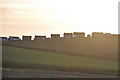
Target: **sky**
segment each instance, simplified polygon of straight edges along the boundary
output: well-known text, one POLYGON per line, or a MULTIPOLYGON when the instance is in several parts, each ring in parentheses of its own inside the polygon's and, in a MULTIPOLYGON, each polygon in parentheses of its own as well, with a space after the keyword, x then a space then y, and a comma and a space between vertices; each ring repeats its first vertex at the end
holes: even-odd
POLYGON ((2 34, 2 36, 7 36, 12 35, 10 36, 15 36, 30 35, 34 36, 35 35, 45 35, 50 38, 50 34, 61 34, 62 37, 63 35, 63 33, 66 32, 72 33, 73 32, 85 32, 86 34, 90 34, 93 32, 100 32, 116 34, 118 33, 118 1, 120 0, 0 0, 0 34, 2 34))

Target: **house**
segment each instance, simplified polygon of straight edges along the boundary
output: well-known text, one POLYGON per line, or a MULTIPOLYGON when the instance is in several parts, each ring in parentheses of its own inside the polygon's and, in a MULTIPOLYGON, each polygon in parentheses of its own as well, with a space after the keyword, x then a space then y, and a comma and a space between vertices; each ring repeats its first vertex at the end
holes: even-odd
POLYGON ((35 40, 42 40, 46 39, 46 36, 40 36, 36 35, 34 39, 35 40))
POLYGON ((85 33, 83 32, 74 32, 74 37, 85 37, 85 33))
POLYGON ((87 37, 91 37, 90 33, 89 35, 88 33, 87 37))
POLYGON ((8 41, 8 38, 6 37, 0 37, 0 41, 8 41))
POLYGON ((9 36, 8 40, 11 41, 17 41, 22 40, 18 37, 14 36, 9 36))
POLYGON ((113 36, 109 33, 106 33, 105 32, 104 37, 108 38, 106 37, 110 37, 113 36))
POLYGON ((32 37, 30 36, 23 36, 22 39, 25 40, 31 40, 32 37))
POLYGON ((60 34, 51 34, 51 38, 54 39, 59 39, 60 38, 60 34))
POLYGON ((92 35, 92 37, 100 38, 104 36, 103 32, 93 32, 92 35))
POLYGON ((72 38, 73 36, 73 34, 71 33, 64 33, 64 38, 72 38))
POLYGON ((111 34, 111 37, 114 38, 118 38, 119 37, 120 39, 120 34, 111 34))

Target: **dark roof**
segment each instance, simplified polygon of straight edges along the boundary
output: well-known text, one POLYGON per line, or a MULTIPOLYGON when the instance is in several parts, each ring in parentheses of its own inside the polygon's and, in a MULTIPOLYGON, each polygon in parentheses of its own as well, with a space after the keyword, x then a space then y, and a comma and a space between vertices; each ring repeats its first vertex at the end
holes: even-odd
POLYGON ((20 38, 18 37, 10 37, 13 38, 20 38))
POLYGON ((10 40, 17 39, 18 40, 22 40, 18 37, 14 36, 11 36, 7 39, 10 40))
POLYGON ((103 34, 103 32, 94 32, 91 34, 103 34))
POLYGON ((0 37, 1 38, 8 38, 6 37, 0 37))
POLYGON ((20 37, 13 36, 8 37, 11 38, 18 38, 20 37))
POLYGON ((7 37, 0 37, 0 38, 5 39, 7 39, 7 37))
POLYGON ((40 36, 36 35, 35 37, 47 37, 45 36, 40 36))
POLYGON ((74 34, 85 34, 85 32, 74 32, 74 34))
POLYGON ((110 33, 105 33, 106 36, 106 34, 111 35, 110 33))

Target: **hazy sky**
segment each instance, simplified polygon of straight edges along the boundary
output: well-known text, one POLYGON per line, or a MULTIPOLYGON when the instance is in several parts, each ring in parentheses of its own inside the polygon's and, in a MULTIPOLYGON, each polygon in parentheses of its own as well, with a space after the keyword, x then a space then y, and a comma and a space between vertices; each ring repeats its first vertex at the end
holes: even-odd
POLYGON ((46 35, 49 37, 51 33, 58 33, 62 36, 64 32, 86 32, 86 34, 88 34, 92 32, 101 32, 118 33, 118 1, 120 0, 4 0, 0 0, 0 22, 2 21, 0 28, 2 25, 2 35, 6 36, 11 35, 20 35, 18 36, 25 35, 46 35))

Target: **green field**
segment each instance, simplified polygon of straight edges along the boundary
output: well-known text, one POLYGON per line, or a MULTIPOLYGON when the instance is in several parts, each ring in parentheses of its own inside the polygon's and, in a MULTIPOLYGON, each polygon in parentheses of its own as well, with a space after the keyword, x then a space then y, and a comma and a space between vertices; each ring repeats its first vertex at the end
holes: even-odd
POLYGON ((39 51, 27 49, 19 48, 4 46, 3 47, 3 63, 4 61, 8 62, 6 61, 21 63, 30 63, 45 65, 51 65, 63 67, 75 67, 79 68, 77 67, 82 68, 95 69, 110 70, 116 70, 118 69, 118 65, 116 61, 105 60, 99 59, 90 58, 77 56, 68 55, 55 53, 47 51, 39 51))
POLYGON ((48 51, 51 52, 63 54, 68 55, 77 56, 91 58, 98 59, 107 60, 114 61, 118 61, 118 40, 116 39, 97 39, 89 38, 91 39, 85 38, 81 39, 77 38, 75 38, 70 39, 51 39, 30 41, 13 41, 3 42, 3 47, 4 45, 7 46, 15 47, 33 50, 42 51, 47 51, 48 54, 48 51))

